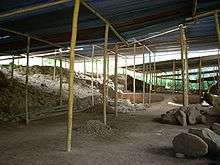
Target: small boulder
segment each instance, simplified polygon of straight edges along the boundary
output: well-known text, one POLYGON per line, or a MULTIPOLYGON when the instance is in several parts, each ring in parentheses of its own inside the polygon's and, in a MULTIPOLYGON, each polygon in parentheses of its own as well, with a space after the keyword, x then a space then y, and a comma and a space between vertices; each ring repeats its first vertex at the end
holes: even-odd
POLYGON ((195 135, 188 133, 182 133, 174 137, 173 141, 172 141, 175 152, 178 153, 184 154, 184 155, 192 157, 200 157, 206 155, 208 152, 208 145, 199 137, 195 135))
POLYGON ((206 122, 206 117, 203 115, 199 115, 196 119, 197 123, 200 124, 205 124, 206 122))
POLYGON ((196 119, 200 116, 200 112, 193 107, 191 108, 186 112, 188 120, 188 124, 192 125, 196 124, 196 119))
POLYGON ((173 124, 174 125, 178 124, 178 121, 176 119, 174 114, 168 113, 167 114, 163 114, 161 115, 162 123, 169 124, 173 124))
POLYGON ((193 134, 200 137, 202 139, 206 142, 208 146, 209 152, 210 153, 215 155, 219 153, 220 149, 220 136, 216 134, 216 133, 211 130, 207 128, 191 128, 190 130, 189 128, 189 133, 193 134))
POLYGON ((218 123, 213 123, 212 127, 211 125, 211 130, 213 130, 216 134, 220 135, 220 124, 218 123))
POLYGON ((187 126, 186 114, 181 110, 177 110, 179 111, 176 111, 175 116, 178 122, 183 126, 187 126))

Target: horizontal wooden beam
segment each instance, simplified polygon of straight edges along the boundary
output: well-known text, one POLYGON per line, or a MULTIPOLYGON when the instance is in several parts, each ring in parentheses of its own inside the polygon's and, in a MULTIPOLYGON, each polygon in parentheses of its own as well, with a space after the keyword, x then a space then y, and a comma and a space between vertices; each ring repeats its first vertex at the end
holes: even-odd
POLYGON ((120 40, 121 41, 128 46, 129 46, 128 42, 121 36, 111 24, 106 18, 102 15, 92 6, 83 0, 81 0, 81 3, 94 14, 101 19, 104 23, 108 25, 109 27, 120 40))
POLYGON ((21 14, 31 13, 32 12, 43 9, 52 7, 58 5, 69 2, 71 2, 71 0, 57 0, 57 1, 46 3, 41 4, 37 5, 29 6, 28 7, 20 8, 16 10, 11 10, 9 11, 4 13, 0 13, 0 20, 8 18, 8 17, 17 16, 21 14))

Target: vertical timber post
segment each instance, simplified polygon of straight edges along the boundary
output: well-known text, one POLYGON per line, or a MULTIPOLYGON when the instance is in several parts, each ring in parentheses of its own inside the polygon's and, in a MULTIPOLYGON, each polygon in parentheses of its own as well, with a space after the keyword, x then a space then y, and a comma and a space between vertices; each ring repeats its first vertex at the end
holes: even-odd
POLYGON ((175 72, 176 69, 175 62, 176 60, 174 58, 173 63, 173 94, 175 92, 176 88, 176 75, 175 77, 176 71, 175 72))
POLYGON ((135 66, 136 64, 136 60, 135 62, 136 58, 136 44, 134 44, 133 50, 134 56, 133 54, 134 58, 133 61, 134 59, 133 72, 133 102, 135 106, 136 100, 136 76, 135 72, 136 68, 135 66))
POLYGON ((216 32, 218 40, 218 70, 219 70, 218 75, 218 79, 220 82, 220 56, 219 58, 220 54, 219 51, 220 53, 220 27, 218 13, 217 11, 214 16, 215 16, 215 20, 216 32))
POLYGON ((219 58, 220 54, 220 51, 218 49, 218 79, 220 82, 220 56, 219 58))
POLYGON ((127 54, 125 57, 125 90, 127 94, 127 54))
POLYGON ((151 68, 151 54, 149 51, 149 92, 148 103, 150 107, 151 103, 151 98, 152 84, 152 80, 151 73, 152 75, 151 68))
POLYGON ((91 61, 92 69, 91 82, 92 96, 92 106, 94 106, 94 88, 93 90, 94 86, 94 59, 95 47, 93 44, 92 49, 92 54, 91 61))
POLYGON ((153 72, 153 76, 154 88, 154 92, 156 92, 156 66, 155 57, 155 53, 154 55, 154 63, 153 67, 154 65, 153 72))
POLYGON ((29 68, 29 61, 30 45, 30 37, 28 37, 27 40, 27 47, 26 62, 26 74, 25 89, 25 117, 26 125, 30 124, 29 123, 29 99, 28 99, 29 97, 28 84, 29 68))
POLYGON ((220 50, 220 28, 219 19, 218 12, 216 12, 214 16, 215 16, 215 20, 216 30, 218 40, 219 46, 218 47, 220 50))
POLYGON ((98 80, 98 59, 96 57, 96 77, 98 80))
POLYGON ((182 66, 182 70, 183 86, 183 106, 188 106, 189 102, 188 97, 188 65, 187 52, 187 48, 186 37, 185 30, 183 26, 184 25, 180 25, 180 31, 181 37, 180 35, 181 43, 181 52, 182 66))
POLYGON ((63 74, 62 60, 62 49, 60 49, 59 52, 60 67, 60 89, 59 93, 60 97, 60 106, 62 106, 62 90, 63 76, 62 78, 63 74))
POLYGON ((202 70, 202 60, 200 56, 199 63, 199 95, 201 95, 202 87, 201 89, 202 85, 201 86, 202 83, 202 74, 201 76, 202 72, 201 74, 202 70))
POLYGON ((146 71, 145 64, 145 48, 143 45, 143 72, 142 70, 143 74, 143 101, 142 101, 144 106, 145 102, 145 90, 146 86, 145 88, 146 82, 146 76, 145 69, 146 71))
POLYGON ((110 64, 109 66, 110 59, 109 61, 109 54, 107 49, 107 59, 106 63, 107 67, 106 65, 107 69, 107 74, 106 78, 107 76, 106 85, 107 86, 106 91, 107 101, 108 103, 109 93, 109 68, 110 64))
MULTIPOLYGON (((55 80, 56 77, 56 54, 55 54, 55 56, 54 56, 54 73, 53 73, 53 80, 55 80)), ((56 53, 56 52, 55 52, 56 53)))
POLYGON ((77 34, 78 16, 80 4, 80 0, 75 0, 74 4, 74 8, 72 24, 71 44, 70 53, 70 57, 69 74, 69 90, 68 107, 68 114, 67 131, 67 151, 69 152, 71 151, 72 141, 72 133, 73 115, 74 91, 74 70, 75 52, 76 42, 77 34))
POLYGON ((106 70, 107 65, 106 64, 108 56, 108 38, 109 30, 109 26, 110 25, 106 24, 105 31, 105 35, 104 48, 104 52, 103 67, 103 111, 104 123, 106 126, 107 122, 106 114, 107 104, 107 95, 106 97, 107 91, 107 86, 106 88, 107 82, 106 83, 107 79, 107 73, 106 75, 107 68, 106 70))
POLYGON ((86 60, 84 56, 83 60, 84 68, 84 75, 86 75, 86 60))
POLYGON ((13 53, 12 58, 11 71, 11 79, 13 79, 14 75, 14 60, 15 62, 14 58, 14 54, 13 53))
POLYGON ((116 43, 115 52, 115 74, 114 72, 115 76, 114 75, 115 78, 114 79, 115 93, 114 103, 115 109, 115 114, 117 118, 118 116, 118 104, 117 106, 118 98, 118 47, 116 43))

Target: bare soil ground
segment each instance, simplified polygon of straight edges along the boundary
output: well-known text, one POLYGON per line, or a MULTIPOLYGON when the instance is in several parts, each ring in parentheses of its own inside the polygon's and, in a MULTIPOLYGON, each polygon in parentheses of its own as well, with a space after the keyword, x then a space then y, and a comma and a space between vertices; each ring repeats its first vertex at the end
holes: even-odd
POLYGON ((102 120, 102 114, 96 113, 78 113, 74 114, 73 144, 71 153, 65 152, 66 134, 66 121, 65 116, 61 116, 33 122, 26 126, 21 124, 0 124, 0 165, 67 165, 106 164, 112 165, 121 164, 127 164, 136 165, 136 164, 151 165, 214 165, 220 164, 220 160, 213 160, 209 158, 202 158, 196 159, 184 158, 182 159, 176 158, 172 148, 172 140, 174 136, 181 132, 187 131, 189 127, 184 128, 180 126, 168 125, 156 122, 155 118, 159 117, 161 113, 173 108, 166 103, 171 100, 169 97, 161 103, 154 103, 151 108, 147 109, 146 112, 138 112, 130 114, 120 114, 117 120, 113 114, 108 114, 107 119, 108 125, 112 128, 113 134, 105 136, 90 135, 78 129, 89 120, 102 120))

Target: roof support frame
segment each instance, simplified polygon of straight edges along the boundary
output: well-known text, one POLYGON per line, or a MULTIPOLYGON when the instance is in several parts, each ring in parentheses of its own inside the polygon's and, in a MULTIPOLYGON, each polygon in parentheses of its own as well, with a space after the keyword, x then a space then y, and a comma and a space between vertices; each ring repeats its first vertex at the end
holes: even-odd
POLYGON ((125 45, 129 46, 128 42, 121 36, 111 24, 108 20, 97 11, 94 7, 87 3, 83 0, 81 0, 81 3, 88 9, 98 17, 106 24, 109 26, 109 27, 114 33, 125 45))

